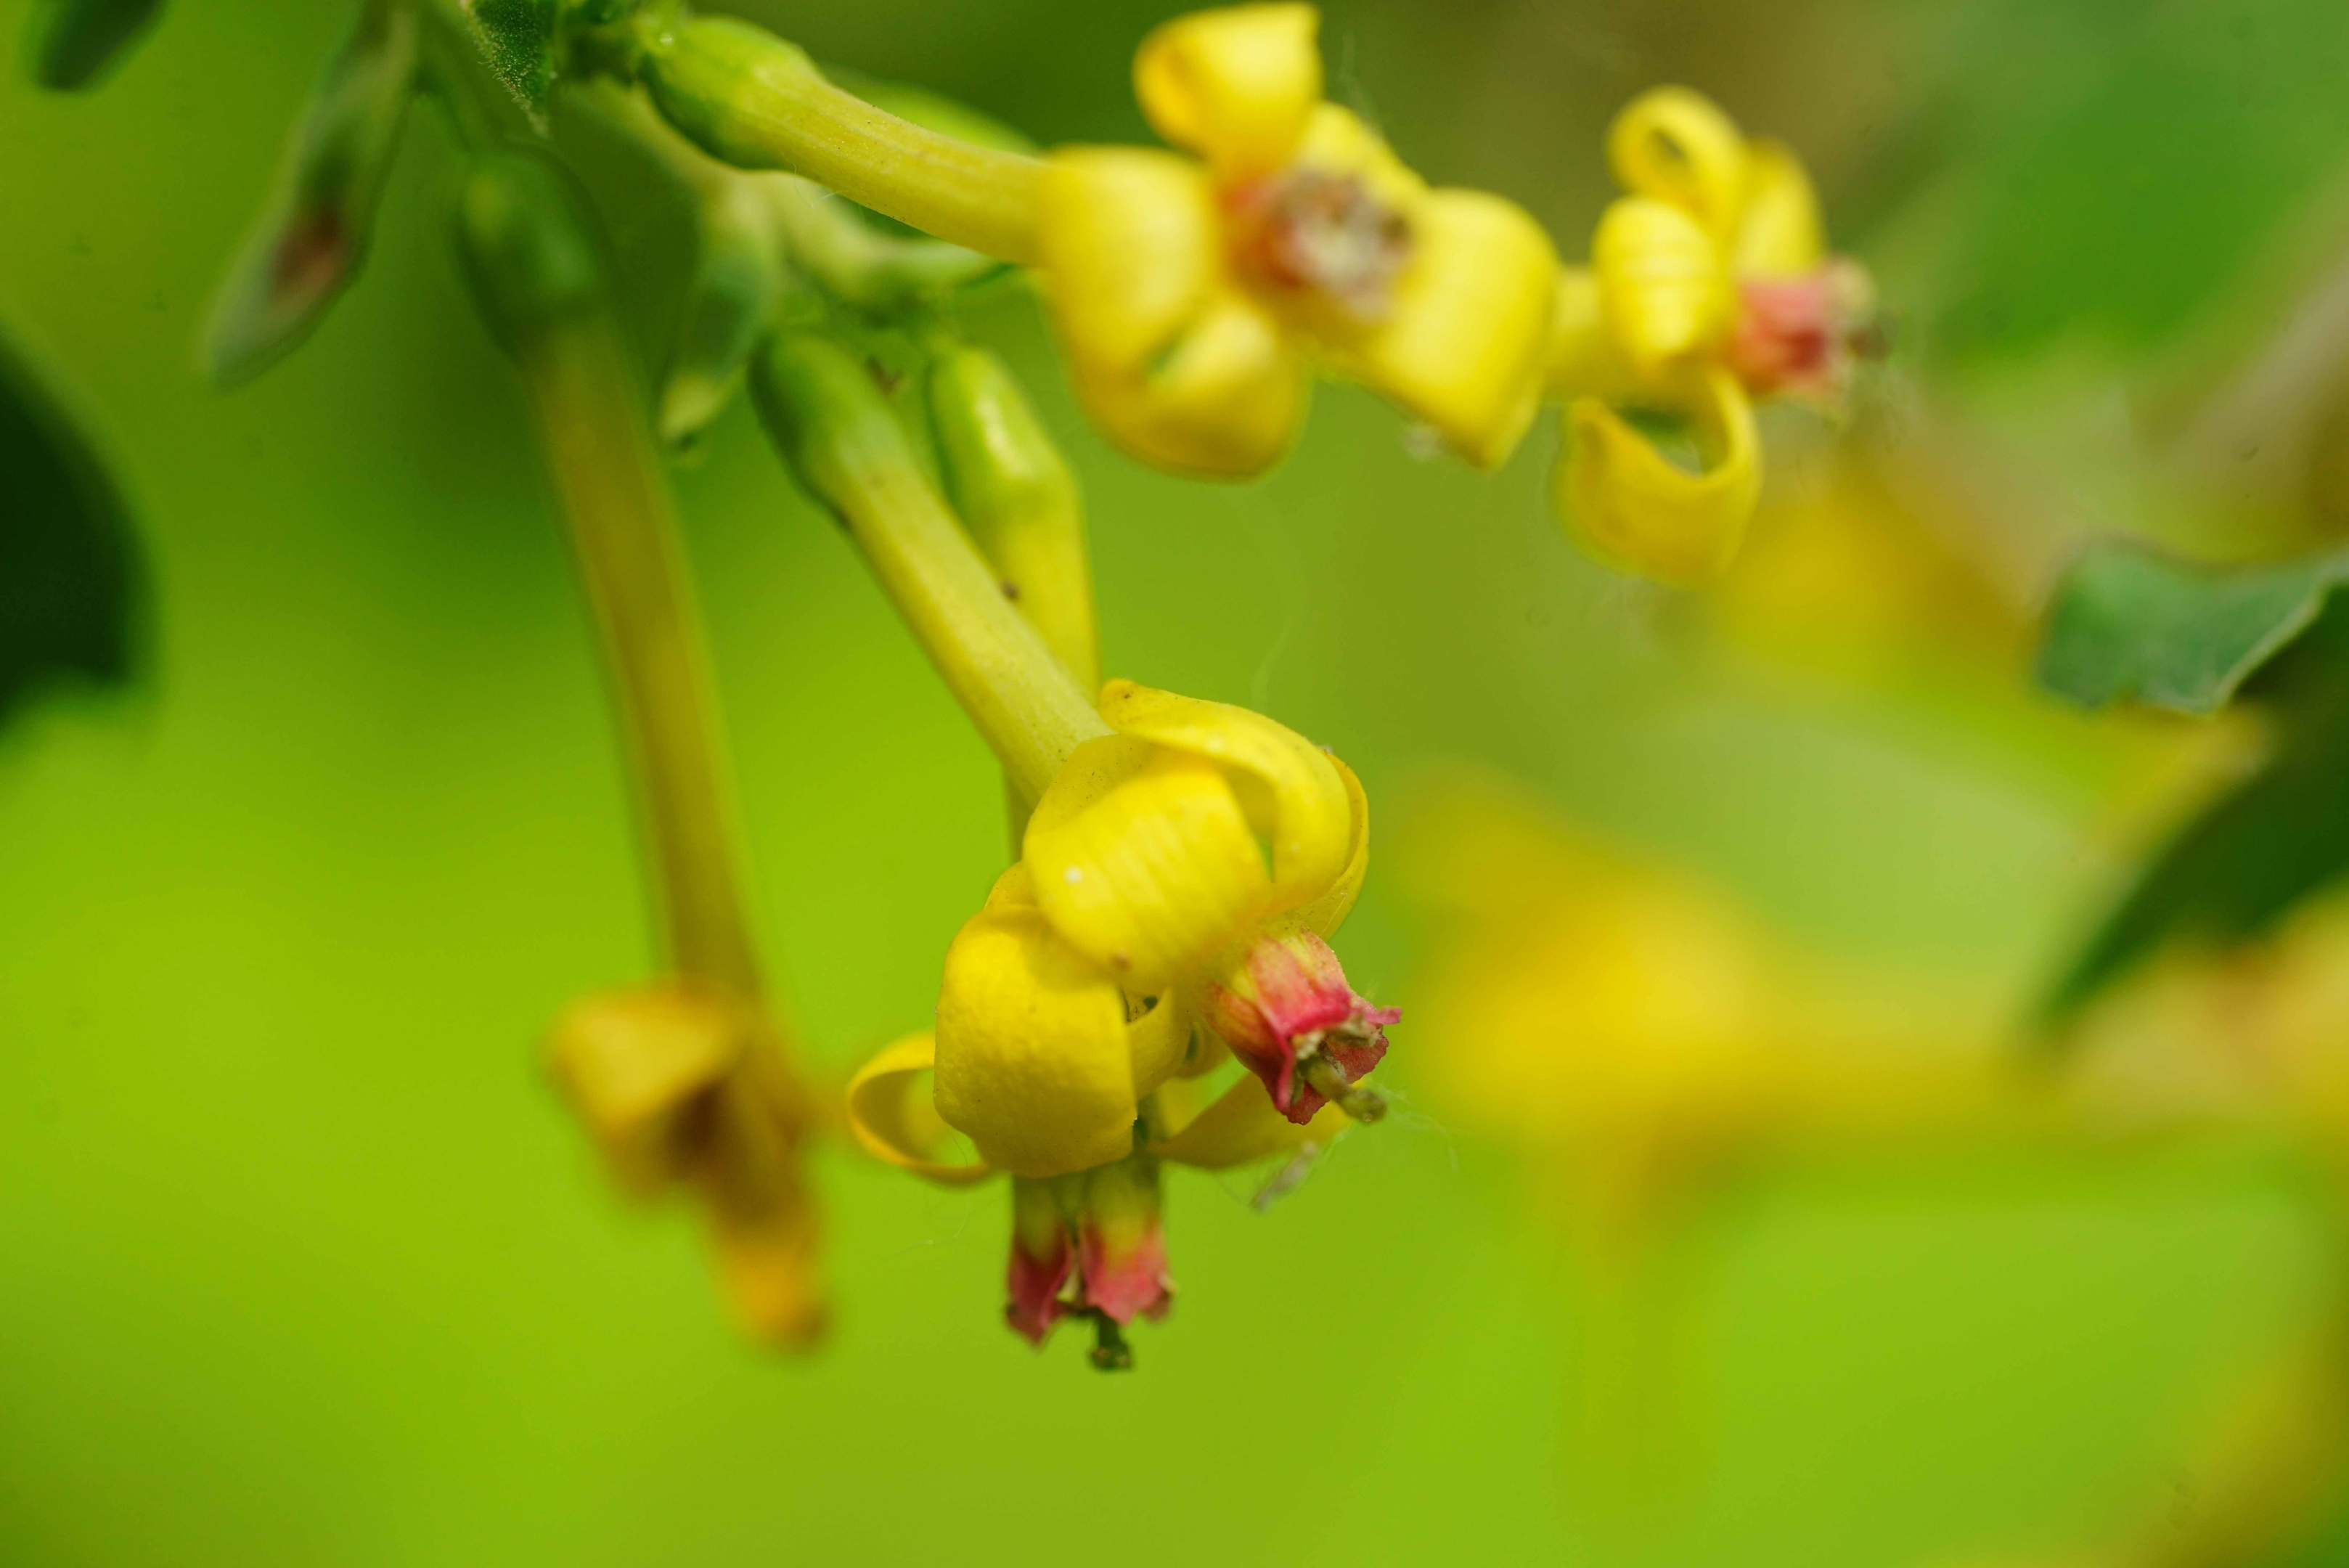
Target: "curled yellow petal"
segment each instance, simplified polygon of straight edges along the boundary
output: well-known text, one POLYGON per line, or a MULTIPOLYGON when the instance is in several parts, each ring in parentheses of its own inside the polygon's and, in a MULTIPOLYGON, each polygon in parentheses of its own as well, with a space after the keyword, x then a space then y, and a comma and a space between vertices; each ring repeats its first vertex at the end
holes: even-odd
POLYGON ((985 909, 963 928, 948 949, 937 1012, 935 1102, 942 1120, 970 1137, 986 1164, 1019 1176, 1049 1177, 1090 1168, 1130 1153, 1136 1105, 1124 1000, 1116 984, 1058 937, 1040 913, 1020 908, 985 909))
POLYGON ((864 1064, 851 1079, 845 1092, 845 1114, 852 1133, 867 1151, 882 1161, 946 1185, 968 1185, 995 1173, 985 1162, 960 1164, 941 1162, 929 1157, 947 1129, 921 1080, 936 1066, 935 1035, 926 1031, 895 1042, 864 1064))
POLYGON ((1320 936, 1333 935, 1358 900, 1367 872, 1369 847, 1369 805, 1366 792, 1350 768, 1332 753, 1328 757, 1340 776, 1348 796, 1350 815, 1349 849, 1344 867, 1328 888, 1297 910, 1297 919, 1320 936))
POLYGON ((1614 201, 1604 213, 1593 240, 1592 258, 1605 318, 1622 354, 1637 370, 1651 374, 1715 342, 1732 319, 1733 295, 1720 244, 1691 215, 1677 206, 1641 196, 1614 201))
POLYGON ((1563 519, 1592 552, 1613 565, 1681 586, 1700 586, 1716 578, 1733 559, 1759 494, 1760 456, 1751 408, 1743 391, 1725 371, 1709 368, 1701 374, 1690 397, 1672 410, 1685 417, 1705 468, 1694 473, 1676 464, 1599 398, 1580 398, 1568 409, 1568 448, 1554 477, 1554 498, 1563 519))
POLYGON ((1447 189, 1429 192, 1409 206, 1411 257, 1394 285, 1390 310, 1354 330, 1322 333, 1325 352, 1338 369, 1380 392, 1435 430, 1454 450, 1478 466, 1495 466, 1512 452, 1533 419, 1547 364, 1559 266, 1556 250, 1540 226, 1517 205, 1484 192, 1447 189))
POLYGON ((1250 710, 1146 688, 1121 679, 1105 685, 1099 704, 1103 719, 1121 733, 1203 759, 1226 771, 1251 829, 1270 846, 1272 880, 1258 911, 1272 914, 1308 901, 1326 891, 1344 869, 1352 846, 1352 808, 1341 771, 1332 756, 1294 732, 1250 710))
POLYGON ((1733 121, 1713 100, 1687 88, 1664 86, 1642 93, 1619 113, 1608 134, 1608 161, 1626 191, 1680 208, 1717 238, 1728 237, 1746 198, 1749 176, 1747 143, 1733 121))
POLYGON ((1319 13, 1308 4, 1263 4, 1207 10, 1175 18, 1151 32, 1137 54, 1134 69, 1136 97, 1154 130, 1168 141, 1201 153, 1226 174, 1245 175, 1269 171, 1288 160, 1322 92, 1322 69, 1316 40, 1319 13))
POLYGON ((1074 949, 1130 991, 1148 995, 1214 954, 1262 907, 1273 884, 1240 801, 1223 772, 1203 758, 1121 735, 1091 742, 1079 748, 1039 803, 1023 839, 1023 857, 1039 905, 1052 928, 1074 949))
POLYGON ((1150 1146, 1152 1153, 1165 1160, 1206 1169, 1226 1169, 1278 1155, 1293 1153, 1310 1144, 1325 1148, 1350 1125, 1344 1114, 1335 1105, 1328 1106, 1304 1125, 1292 1123, 1276 1108, 1257 1080, 1245 1075, 1187 1123, 1150 1146))
POLYGON ((1733 270, 1740 276, 1788 277, 1806 275, 1820 266, 1825 252, 1823 226, 1816 195, 1805 168, 1790 149, 1775 141, 1758 141, 1751 145, 1748 194, 1731 244, 1733 270))
POLYGON ((1545 390, 1556 397, 1568 397, 1584 394, 1612 396, 1634 389, 1640 379, 1626 361, 1605 315, 1597 275, 1585 266, 1564 266, 1557 278, 1545 390))
POLYGON ((1076 148, 1051 155, 1040 190, 1039 249, 1047 302, 1081 399, 1092 421, 1130 454, 1161 467, 1216 477, 1246 477, 1275 463, 1293 440, 1306 404, 1305 367, 1273 317, 1229 282, 1216 199, 1204 170, 1176 155, 1134 149, 1076 148))

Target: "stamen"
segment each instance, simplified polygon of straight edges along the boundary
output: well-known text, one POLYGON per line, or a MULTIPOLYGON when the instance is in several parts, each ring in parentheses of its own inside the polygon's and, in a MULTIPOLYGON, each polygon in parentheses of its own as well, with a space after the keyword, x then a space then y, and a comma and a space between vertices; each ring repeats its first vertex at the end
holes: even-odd
POLYGON ((1319 1039, 1299 1047, 1298 1058, 1299 1069, 1309 1085, 1358 1123, 1372 1124, 1383 1117, 1389 1106, 1384 1097, 1375 1088, 1348 1080, 1342 1066, 1321 1050, 1319 1039))
POLYGON ((1091 1314, 1096 1331, 1096 1345, 1089 1354, 1090 1364, 1102 1372, 1131 1371, 1134 1365, 1133 1352, 1116 1322, 1105 1313, 1096 1310, 1091 1314))
POLYGON ((1393 283, 1410 259, 1413 237, 1406 215, 1380 200, 1358 175, 1300 168, 1232 190, 1225 197, 1232 223, 1235 261, 1241 270, 1278 289, 1314 292, 1334 301, 1348 313, 1364 320, 1380 319, 1392 306, 1393 283))

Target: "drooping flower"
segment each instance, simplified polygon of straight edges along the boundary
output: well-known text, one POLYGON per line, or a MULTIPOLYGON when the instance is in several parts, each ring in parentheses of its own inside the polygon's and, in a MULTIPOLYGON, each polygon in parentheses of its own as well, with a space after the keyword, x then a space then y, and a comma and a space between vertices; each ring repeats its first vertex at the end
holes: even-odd
POLYGON ((936 1181, 959 1185, 1006 1171, 1015 1179, 1015 1243, 1007 1278, 1012 1326, 1038 1340, 1067 1312, 1094 1318, 1107 1365, 1123 1355, 1116 1330, 1163 1309, 1166 1288, 1156 1197, 1159 1161, 1222 1168, 1325 1146, 1348 1119, 1375 1117, 1380 1102, 1359 1080, 1381 1060, 1394 1013, 1356 995, 1326 942, 1358 897, 1367 864, 1367 799, 1342 763, 1255 712, 1113 681, 1103 691, 1100 712, 1114 732, 1077 747, 1037 803, 1021 854, 948 950, 935 1033, 900 1041, 869 1063, 849 1087, 848 1118, 860 1142, 880 1158, 936 1181), (1225 1060, 1227 1045, 1250 1070, 1201 1108, 1197 1084, 1225 1060), (978 1158, 955 1165, 936 1154, 950 1131, 967 1137, 978 1158))
POLYGON ((1549 376, 1550 391, 1567 399, 1567 449, 1553 486, 1559 514, 1594 553, 1613 564, 1682 586, 1709 583, 1733 560, 1759 494, 1762 460, 1751 400, 1782 394, 1833 410, 1841 406, 1854 362, 1876 342, 1874 285, 1856 261, 1826 254, 1816 196, 1798 159, 1780 143, 1747 140, 1715 104, 1690 89, 1666 86, 1641 95, 1619 114, 1608 137, 1610 165, 1629 194, 1609 205, 1593 237, 1590 265, 1563 273, 1549 376))
POLYGON ((1496 464, 1524 434, 1538 400, 1557 277, 1554 246, 1519 207, 1483 192, 1427 187, 1354 113, 1323 100, 1315 9, 1275 3, 1199 12, 1164 24, 1145 40, 1135 61, 1136 93, 1155 130, 1194 157, 1147 149, 1077 147, 1052 153, 1040 188, 1038 251, 1049 304, 1081 400, 1093 421, 1130 453, 1164 468, 1228 478, 1259 473, 1286 452, 1300 421, 1316 368, 1363 383, 1396 402, 1473 462, 1496 464))
POLYGON ((814 1110, 753 1012, 697 991, 672 986, 591 996, 569 1007, 552 1029, 546 1049, 551 1074, 595 1141, 610 1176, 624 1192, 648 1202, 682 1189, 698 1199, 708 1223, 715 1265, 735 1314, 748 1332, 771 1344, 805 1345, 822 1332, 825 1314, 816 1269, 819 1229, 801 1149, 815 1121, 814 1110))

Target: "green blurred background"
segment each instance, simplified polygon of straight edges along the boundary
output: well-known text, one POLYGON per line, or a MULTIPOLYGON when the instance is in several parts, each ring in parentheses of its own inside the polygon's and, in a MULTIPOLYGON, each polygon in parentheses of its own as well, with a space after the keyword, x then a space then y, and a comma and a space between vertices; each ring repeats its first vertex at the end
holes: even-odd
MULTIPOLYGON (((2197 1412, 2308 1310, 2323 1272, 2320 1226, 2279 1161, 2259 1148, 2155 1150, 2124 1162, 2008 1157, 1774 1181, 1723 1226, 1701 1283, 1712 1446, 1640 1546, 1606 1542, 1565 1465, 1577 1293, 1511 1162, 1412 1099, 1411 919, 1376 871, 1346 950, 1361 989, 1406 1006, 1392 1065, 1407 1109, 1261 1218, 1240 1183, 1173 1176, 1174 1319, 1138 1336, 1138 1374, 1096 1377, 1065 1337, 1039 1357, 1000 1327, 1001 1194, 938 1194, 834 1151, 825 1158, 838 1331, 813 1361, 766 1360, 729 1335, 686 1221, 619 1210, 535 1068, 538 1032, 566 998, 645 972, 647 929, 597 670, 507 369, 470 317, 442 215, 454 167, 434 109, 416 116, 365 282, 292 362, 230 397, 200 386, 191 343, 305 89, 351 8, 317 0, 182 1, 119 77, 78 99, 0 84, 0 312, 111 441, 143 514, 149 675, 129 697, 65 693, 0 735, 0 1561, 31 1563, 1921 1563, 2079 1537, 2167 1488, 2197 1412)), ((1430 770, 1465 762, 1508 770, 1592 825, 1710 869, 1806 939, 2006 1007, 2046 972, 2117 871, 2076 737, 2044 714, 1985 730, 1934 706, 1830 693, 1692 654, 1672 602, 1587 565, 1547 515, 1547 426, 1496 475, 1418 459, 1372 400, 1325 388, 1303 448, 1270 480, 1235 489, 1164 479, 1115 457, 1077 420, 1028 302, 1012 294, 971 320, 1024 369, 1089 485, 1108 669, 1154 685, 1259 706, 1348 757, 1392 823, 1430 770)), ((2069 531, 2139 524, 2106 405, 2273 302, 2349 171, 2349 16, 2335 0, 1857 4, 1857 0, 1374 0, 1325 7, 1333 92, 1373 112, 1420 170, 1523 201, 1576 253, 1606 193, 1598 138, 1618 104, 1655 79, 1688 80, 1812 159, 1840 240, 1871 260, 1903 323, 1880 420, 1951 407, 2051 486, 2018 523, 2045 556, 2069 531)), ((995 770, 842 539, 795 496, 740 408, 680 479, 745 794, 762 923, 817 1053, 836 1072, 929 1015, 941 951, 1003 857, 995 770)), ((1115 0, 740 5, 830 59, 953 92, 1046 140, 1141 140, 1127 61, 1165 5, 1115 0)))

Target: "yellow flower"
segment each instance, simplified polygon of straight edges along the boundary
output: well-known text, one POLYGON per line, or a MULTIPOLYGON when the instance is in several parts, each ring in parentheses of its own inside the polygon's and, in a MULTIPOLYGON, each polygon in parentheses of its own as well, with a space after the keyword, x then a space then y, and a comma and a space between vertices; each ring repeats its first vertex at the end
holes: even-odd
POLYGON ((1882 1003, 1851 976, 1777 942, 1733 901, 1698 879, 1581 842, 1508 790, 1472 784, 1443 794, 1405 842, 1405 878, 1436 922, 1431 959, 1414 1003, 1414 1022, 1427 1041, 1423 1070, 1454 1114, 1537 1148, 1553 1160, 1579 1218, 1609 1243, 1625 1241, 1757 1149, 1795 1141, 1904 1133, 1980 1111, 1992 1054, 1953 1038, 1948 998, 1908 994, 1882 1003))
POLYGON ((1873 285, 1857 263, 1826 254, 1816 195, 1798 160, 1779 143, 1748 140, 1713 103, 1689 89, 1666 86, 1643 94, 1622 111, 1609 133, 1609 162, 1629 194, 1609 205, 1595 231, 1589 267, 1566 270, 1559 284, 1548 385, 1568 400, 1566 453, 1553 484, 1557 508, 1596 555, 1618 566, 1687 587, 1713 581, 1733 559, 1761 489, 1761 457, 1750 399, 1784 393, 1833 407, 1840 402, 1854 357, 1872 343, 1873 285))
POLYGON ((1135 65, 1136 93, 1154 130, 1197 158, 1153 150, 1091 147, 1061 150, 1049 159, 1039 202, 1038 252, 1048 299, 1080 396, 1094 422, 1135 457, 1176 471, 1237 478, 1260 472, 1283 455, 1300 423, 1314 366, 1359 381, 1395 401, 1472 462, 1489 466, 1504 459, 1526 430, 1539 397, 1557 272, 1554 248, 1537 223, 1514 204, 1482 192, 1429 188, 1354 114, 1322 100, 1315 9, 1284 3, 1198 12, 1164 25, 1144 40, 1135 65))
POLYGON ((938 1182, 962 1185, 1004 1171, 1015 1178, 1015 1240, 1008 1282, 1011 1324, 1036 1341, 1068 1313, 1096 1321, 1101 1365, 1123 1365, 1122 1324, 1163 1309, 1165 1293, 1155 1193, 1160 1161, 1222 1168, 1324 1147, 1348 1120, 1373 1118, 1380 1103, 1359 1081, 1380 1062, 1394 1014, 1355 995, 1325 941, 1358 897, 1367 863, 1367 801, 1349 769, 1292 732, 1247 711, 1112 681, 1099 709, 1112 733, 1078 746, 1042 794, 1025 832, 1021 856, 948 949, 934 1032, 900 1040, 867 1064, 848 1087, 847 1114, 854 1134, 876 1158, 938 1182), (1202 1106, 1201 1081, 1225 1061, 1228 1045, 1250 1072, 1202 1106), (955 1163, 939 1152, 953 1133, 967 1137, 978 1158, 955 1163))
POLYGON ((718 1271, 738 1320, 757 1337, 784 1345, 805 1345, 822 1332, 824 1309, 815 1272, 819 1225, 800 1149, 815 1119, 812 1107, 755 1013, 698 992, 670 987, 593 996, 573 1005, 558 1019, 548 1038, 549 1070, 593 1136, 617 1186, 647 1201, 680 1188, 693 1192, 705 1210, 718 1271))

